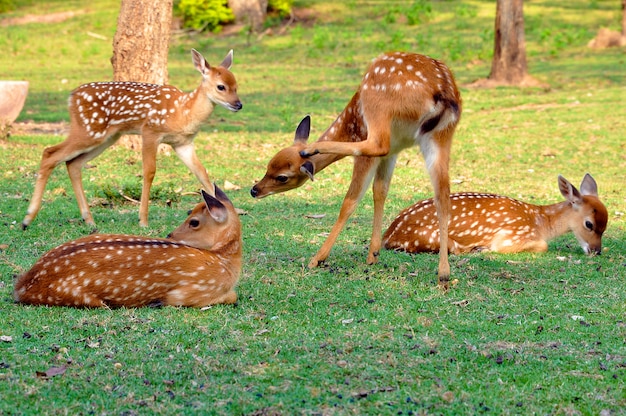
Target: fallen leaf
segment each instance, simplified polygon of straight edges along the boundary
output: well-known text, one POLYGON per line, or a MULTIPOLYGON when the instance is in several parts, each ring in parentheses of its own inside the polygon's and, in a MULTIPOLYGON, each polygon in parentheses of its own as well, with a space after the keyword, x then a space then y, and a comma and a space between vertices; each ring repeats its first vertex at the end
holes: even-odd
POLYGON ((5 342, 12 342, 12 336, 7 336, 3 335, 1 336, 0 337, 0 341, 5 342))
POLYGON ((43 372, 39 371, 36 371, 36 376, 42 378, 49 378, 60 375, 64 374, 67 368, 68 367, 62 366, 58 367, 51 367, 47 370, 43 372))
POLYGON ((228 191, 235 190, 240 190, 241 188, 241 187, 230 182, 226 180, 225 182, 224 180, 224 190, 228 191))
POLYGON ((304 218, 319 219, 323 218, 327 215, 325 214, 308 214, 304 216, 306 217, 304 218))

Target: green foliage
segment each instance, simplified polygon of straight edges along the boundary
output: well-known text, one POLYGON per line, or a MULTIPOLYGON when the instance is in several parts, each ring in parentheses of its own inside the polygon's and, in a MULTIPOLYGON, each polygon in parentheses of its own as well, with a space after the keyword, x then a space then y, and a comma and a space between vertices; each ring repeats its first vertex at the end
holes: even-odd
POLYGON ((175 6, 176 11, 182 16, 184 26, 190 28, 203 31, 206 30, 215 32, 220 30, 222 25, 234 21, 234 15, 227 5, 227 0, 179 0, 175 6))
POLYGON ((293 4, 293 0, 268 0, 268 13, 274 13, 278 14, 278 16, 283 18, 289 16, 291 13, 293 4))
POLYGON ((13 0, 0 0, 0 14, 6 13, 11 11, 15 9, 16 6, 13 0))

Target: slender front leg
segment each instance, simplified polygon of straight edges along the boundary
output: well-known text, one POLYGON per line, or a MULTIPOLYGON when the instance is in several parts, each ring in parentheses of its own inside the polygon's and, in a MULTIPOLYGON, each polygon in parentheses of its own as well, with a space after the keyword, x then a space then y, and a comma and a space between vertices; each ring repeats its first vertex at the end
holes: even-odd
POLYGON ((144 227, 148 227, 148 213, 151 187, 156 171, 156 158, 158 147, 158 142, 154 136, 145 134, 142 137, 142 153, 143 175, 143 181, 139 213, 140 226, 144 227))
POLYGON ((214 186, 210 179, 206 170, 198 158, 196 154, 193 142, 175 147, 173 148, 180 159, 198 179, 207 193, 215 197, 215 191, 214 186))
POLYGON ((388 158, 382 159, 376 171, 376 175, 374 180, 373 187, 374 213, 372 234, 370 246, 367 259, 367 264, 375 264, 378 260, 379 253, 382 243, 382 226, 384 211, 384 207, 395 165, 397 158, 397 154, 388 158))
POLYGON ((368 186, 371 181, 376 167, 381 159, 376 158, 362 157, 356 157, 354 163, 351 184, 342 204, 340 211, 339 216, 326 240, 315 256, 311 259, 308 265, 309 268, 317 267, 320 263, 326 260, 337 238, 349 218, 362 198, 368 186))

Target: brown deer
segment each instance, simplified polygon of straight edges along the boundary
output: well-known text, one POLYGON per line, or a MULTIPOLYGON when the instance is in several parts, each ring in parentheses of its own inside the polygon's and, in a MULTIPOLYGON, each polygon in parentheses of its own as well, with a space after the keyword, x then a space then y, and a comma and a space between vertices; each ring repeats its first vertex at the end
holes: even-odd
MULTIPOLYGON (((354 156, 352 179, 337 220, 325 242, 309 263, 309 267, 315 267, 326 260, 339 234, 365 192, 369 184, 373 180, 374 215, 371 242, 367 259, 368 264, 376 263, 381 245, 382 224, 384 205, 398 154, 404 149, 419 145, 433 185, 438 217, 445 220, 440 222, 441 246, 447 248, 447 224, 450 210, 449 159, 453 134, 461 114, 461 98, 452 73, 442 62, 419 54, 395 52, 385 54, 375 59, 367 71, 357 91, 345 109, 315 143, 307 144, 311 120, 307 116, 298 127, 293 145, 278 152, 269 162, 265 176, 251 190, 251 196, 258 198, 296 188, 332 163, 346 156, 354 156)), ((440 285, 447 289, 450 271, 447 249, 440 252, 438 272, 440 285)))
POLYGON ((219 66, 210 66, 200 53, 192 49, 193 64, 202 75, 202 82, 193 92, 185 93, 175 87, 133 82, 96 82, 82 85, 72 92, 69 99, 70 129, 67 139, 59 144, 45 149, 43 155, 32 198, 22 225, 23 230, 33 221, 41 207, 45 187, 50 175, 56 166, 65 162, 83 220, 90 225, 96 227, 82 186, 82 170, 85 163, 96 157, 113 144, 124 134, 142 134, 143 183, 139 213, 140 225, 147 226, 150 189, 155 175, 157 150, 160 143, 169 144, 184 163, 197 177, 206 191, 213 195, 215 191, 206 171, 196 154, 193 141, 201 125, 210 115, 217 104, 235 112, 243 108, 237 93, 237 84, 234 76, 229 70, 233 61, 232 49, 219 66))
POLYGON ((15 301, 27 304, 87 307, 137 307, 149 305, 166 305, 200 307, 219 303, 230 304, 237 302, 237 295, 234 290, 241 271, 242 246, 241 225, 237 213, 228 197, 215 185, 215 198, 202 190, 204 202, 197 205, 186 220, 165 239, 125 235, 92 235, 60 245, 43 255, 30 270, 18 277, 14 290, 15 301))
MULTIPOLYGON (((580 186, 580 191, 559 174, 558 181, 559 189, 566 200, 555 204, 542 206, 529 204, 504 196, 480 193, 457 193, 451 195, 451 218, 449 224, 448 250, 455 254, 486 250, 500 253, 533 252, 545 252, 548 248, 548 241, 570 231, 574 234, 586 254, 601 254, 601 239, 607 225, 608 217, 607 210, 598 197, 597 184, 590 174, 586 174, 580 186)), ((402 211, 394 220, 383 236, 384 248, 412 253, 440 251, 438 221, 433 199, 426 199, 418 202, 402 211)))

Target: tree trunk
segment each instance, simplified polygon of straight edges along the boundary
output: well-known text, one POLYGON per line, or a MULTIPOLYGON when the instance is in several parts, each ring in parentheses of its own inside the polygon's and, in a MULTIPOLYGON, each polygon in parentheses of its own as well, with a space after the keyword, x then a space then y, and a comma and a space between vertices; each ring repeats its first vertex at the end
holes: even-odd
POLYGON ((228 6, 233 12, 237 23, 250 24, 250 32, 258 33, 262 31, 264 22, 267 15, 268 0, 228 0, 228 6))
MULTIPOLYGON (((115 81, 133 81, 158 84, 166 84, 168 80, 168 71, 167 67, 173 7, 173 0, 122 0, 118 18, 117 29, 113 42, 113 55, 111 59, 115 81)), ((141 139, 137 136, 125 136, 119 141, 123 145, 137 150, 141 148, 141 139)))
POLYGON ((524 29, 523 4, 523 0, 498 0, 496 9, 495 30, 495 42, 494 53, 491 70, 489 78, 505 84, 516 85, 521 85, 528 74, 527 69, 524 29))
POLYGON ((173 0, 122 0, 118 21, 118 28, 113 41, 114 54, 111 59, 115 81, 135 81, 162 84, 167 83, 168 79, 167 61, 172 17, 173 0))

